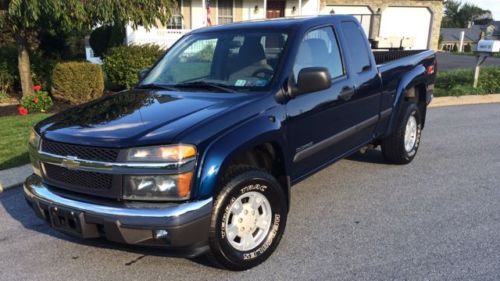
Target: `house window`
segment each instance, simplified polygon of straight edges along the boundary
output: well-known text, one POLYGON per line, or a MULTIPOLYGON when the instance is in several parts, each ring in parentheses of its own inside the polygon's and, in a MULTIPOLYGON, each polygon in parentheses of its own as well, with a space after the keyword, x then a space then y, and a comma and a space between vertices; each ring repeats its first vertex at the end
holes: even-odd
POLYGON ((218 24, 222 24, 231 23, 233 22, 233 0, 218 0, 218 24))
POLYGON ((181 13, 182 0, 178 0, 175 7, 172 12, 172 15, 168 23, 167 24, 167 29, 183 29, 183 17, 181 13))

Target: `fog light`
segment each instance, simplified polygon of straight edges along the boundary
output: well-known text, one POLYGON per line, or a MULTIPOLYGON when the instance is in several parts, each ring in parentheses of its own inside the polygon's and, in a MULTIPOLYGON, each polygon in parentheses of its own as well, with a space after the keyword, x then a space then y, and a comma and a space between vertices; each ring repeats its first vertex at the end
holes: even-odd
POLYGON ((156 239, 160 239, 167 238, 168 236, 168 231, 166 230, 155 230, 154 233, 154 238, 156 239))

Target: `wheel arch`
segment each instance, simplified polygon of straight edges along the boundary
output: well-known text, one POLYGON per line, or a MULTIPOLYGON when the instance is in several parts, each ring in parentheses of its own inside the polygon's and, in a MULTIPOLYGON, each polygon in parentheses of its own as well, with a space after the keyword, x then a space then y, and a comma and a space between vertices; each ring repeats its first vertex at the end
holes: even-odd
MULTIPOLYGON (((279 181, 288 199, 290 195, 289 165, 290 161, 285 152, 286 150, 286 142, 282 131, 280 122, 273 118, 268 118, 268 116, 260 116, 214 140, 207 148, 202 158, 198 172, 198 182, 196 186, 196 195, 201 198, 215 196, 218 192, 225 173, 231 165, 246 165, 265 170, 271 173, 279 181)), ((291 200, 287 199, 287 206, 291 200)))
POLYGON ((423 101, 423 106, 426 110, 426 86, 426 68, 422 65, 418 65, 410 71, 403 76, 397 88, 395 96, 393 103, 393 109, 390 121, 386 131, 385 137, 391 134, 395 128, 397 122, 400 117, 402 108, 405 101, 411 101, 413 98, 420 105, 423 101))

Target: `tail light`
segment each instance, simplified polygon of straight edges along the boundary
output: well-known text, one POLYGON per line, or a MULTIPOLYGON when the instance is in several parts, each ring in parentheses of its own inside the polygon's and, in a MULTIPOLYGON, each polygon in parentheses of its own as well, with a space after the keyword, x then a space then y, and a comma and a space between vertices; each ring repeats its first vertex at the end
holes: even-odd
POLYGON ((435 72, 435 68, 437 63, 435 60, 431 65, 427 66, 426 71, 427 74, 430 75, 434 74, 435 72))
POLYGON ((426 72, 429 76, 430 75, 434 74, 435 70, 435 65, 433 64, 429 66, 426 68, 426 72))

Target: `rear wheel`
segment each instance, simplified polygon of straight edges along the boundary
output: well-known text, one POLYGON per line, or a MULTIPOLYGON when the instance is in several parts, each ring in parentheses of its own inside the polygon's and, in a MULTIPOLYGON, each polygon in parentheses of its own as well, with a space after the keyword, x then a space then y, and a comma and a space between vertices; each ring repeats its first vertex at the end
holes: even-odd
POLYGON ((286 198, 282 188, 273 176, 264 171, 249 168, 229 176, 217 198, 213 209, 209 240, 212 255, 219 264, 231 270, 243 270, 251 268, 265 261, 274 251, 278 245, 285 229, 287 212, 286 198))
POLYGON ((421 119, 421 115, 418 106, 413 103, 408 103, 404 109, 393 133, 381 142, 382 152, 386 160, 391 163, 398 164, 406 164, 411 162, 414 158, 418 150, 420 142, 422 126, 421 119))

